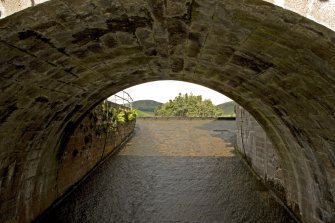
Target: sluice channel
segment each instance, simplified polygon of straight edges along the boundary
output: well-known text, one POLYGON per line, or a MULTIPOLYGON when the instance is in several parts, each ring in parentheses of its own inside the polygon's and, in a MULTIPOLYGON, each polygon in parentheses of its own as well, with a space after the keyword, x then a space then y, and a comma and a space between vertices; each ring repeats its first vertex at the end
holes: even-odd
POLYGON ((39 222, 143 222, 205 222, 244 223, 248 222, 267 223, 281 223, 294 222, 284 208, 277 203, 270 195, 266 188, 256 179, 242 160, 234 151, 234 138, 236 129, 234 121, 214 120, 138 120, 134 136, 123 148, 97 168, 80 186, 57 206, 41 218, 39 222))

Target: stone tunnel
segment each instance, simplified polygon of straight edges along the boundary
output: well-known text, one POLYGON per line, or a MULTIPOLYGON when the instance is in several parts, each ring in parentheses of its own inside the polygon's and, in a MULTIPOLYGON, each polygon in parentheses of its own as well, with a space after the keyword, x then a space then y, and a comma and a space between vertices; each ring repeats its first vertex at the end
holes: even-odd
MULTIPOLYGON (((130 86, 156 80, 182 80, 203 85, 230 97, 251 113, 264 129, 273 143, 283 169, 286 203, 302 221, 308 223, 335 222, 335 31, 291 11, 260 0, 177 0, 129 0, 125 1, 93 0, 53 0, 21 11, 0 20, 0 75, 1 81, 0 110, 1 200, 1 215, 5 215, 4 205, 17 215, 11 222, 29 222, 43 212, 59 195, 57 191, 57 155, 63 141, 85 115, 105 98, 130 86), (33 187, 33 198, 28 195, 33 187), (36 159, 31 161, 32 153, 36 159)), ((333 19, 334 5, 329 0, 328 15, 333 19)), ((319 12, 322 22, 333 28, 332 19, 323 19, 319 12)), ((0 7, 6 9, 5 0, 0 7)))

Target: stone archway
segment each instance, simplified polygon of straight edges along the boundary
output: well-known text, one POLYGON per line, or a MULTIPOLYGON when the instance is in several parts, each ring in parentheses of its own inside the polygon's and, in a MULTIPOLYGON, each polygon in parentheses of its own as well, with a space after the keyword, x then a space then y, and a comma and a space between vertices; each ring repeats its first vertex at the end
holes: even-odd
POLYGON ((330 222, 334 220, 334 214, 335 116, 335 33, 301 16, 264 2, 256 0, 242 1, 140 1, 97 1, 54 0, 17 13, 0 21, 1 105, 0 128, 3 177, 1 195, 5 202, 11 204, 18 221, 30 221, 51 204, 61 193, 57 188, 56 181, 57 163, 56 154, 63 136, 73 129, 78 120, 104 98, 132 85, 157 80, 180 80, 200 84, 227 95, 248 110, 260 123, 274 143, 285 171, 286 198, 289 205, 306 222, 330 222))

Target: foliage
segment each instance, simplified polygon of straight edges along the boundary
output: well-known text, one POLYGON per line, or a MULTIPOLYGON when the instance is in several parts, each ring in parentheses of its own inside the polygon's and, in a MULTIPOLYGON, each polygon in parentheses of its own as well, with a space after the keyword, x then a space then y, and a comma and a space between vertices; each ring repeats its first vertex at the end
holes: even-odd
POLYGON ((192 94, 188 94, 182 95, 180 92, 179 95, 172 100, 160 106, 155 109, 155 116, 167 116, 190 117, 215 117, 222 116, 224 112, 222 109, 216 106, 209 100, 203 100, 201 96, 196 96, 192 94))
POLYGON ((124 123, 136 119, 137 115, 137 113, 135 109, 128 109, 120 107, 117 108, 113 106, 108 104, 108 101, 104 100, 101 106, 101 110, 97 111, 100 118, 100 122, 99 132, 106 132, 115 130, 120 123, 124 123))
POLYGON ((136 110, 138 115, 138 117, 147 117, 154 116, 154 114, 150 112, 145 112, 141 110, 136 110))
POLYGON ((116 113, 116 119, 117 123, 124 123, 126 120, 126 115, 124 111, 120 111, 117 115, 116 113))
POLYGON ((235 108, 236 103, 234 101, 230 101, 230 102, 223 103, 218 105, 216 105, 224 110, 224 112, 223 116, 228 117, 236 117, 235 108))
POLYGON ((127 112, 127 117, 128 121, 132 121, 132 120, 136 119, 136 118, 138 115, 138 113, 136 109, 131 109, 131 110, 127 112))

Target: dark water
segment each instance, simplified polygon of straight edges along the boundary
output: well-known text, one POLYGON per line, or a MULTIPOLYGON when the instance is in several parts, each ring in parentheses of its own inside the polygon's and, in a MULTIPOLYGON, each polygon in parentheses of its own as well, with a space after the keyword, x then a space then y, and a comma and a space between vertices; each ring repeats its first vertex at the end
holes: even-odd
POLYGON ((230 141, 234 135, 235 128, 233 121, 206 121, 202 120, 192 121, 146 121, 139 121, 135 136, 118 154, 111 157, 104 163, 69 196, 59 205, 41 219, 40 222, 210 222, 221 222, 234 223, 241 222, 280 223, 293 222, 283 208, 276 203, 269 195, 265 188, 256 180, 245 165, 234 152, 230 141))

